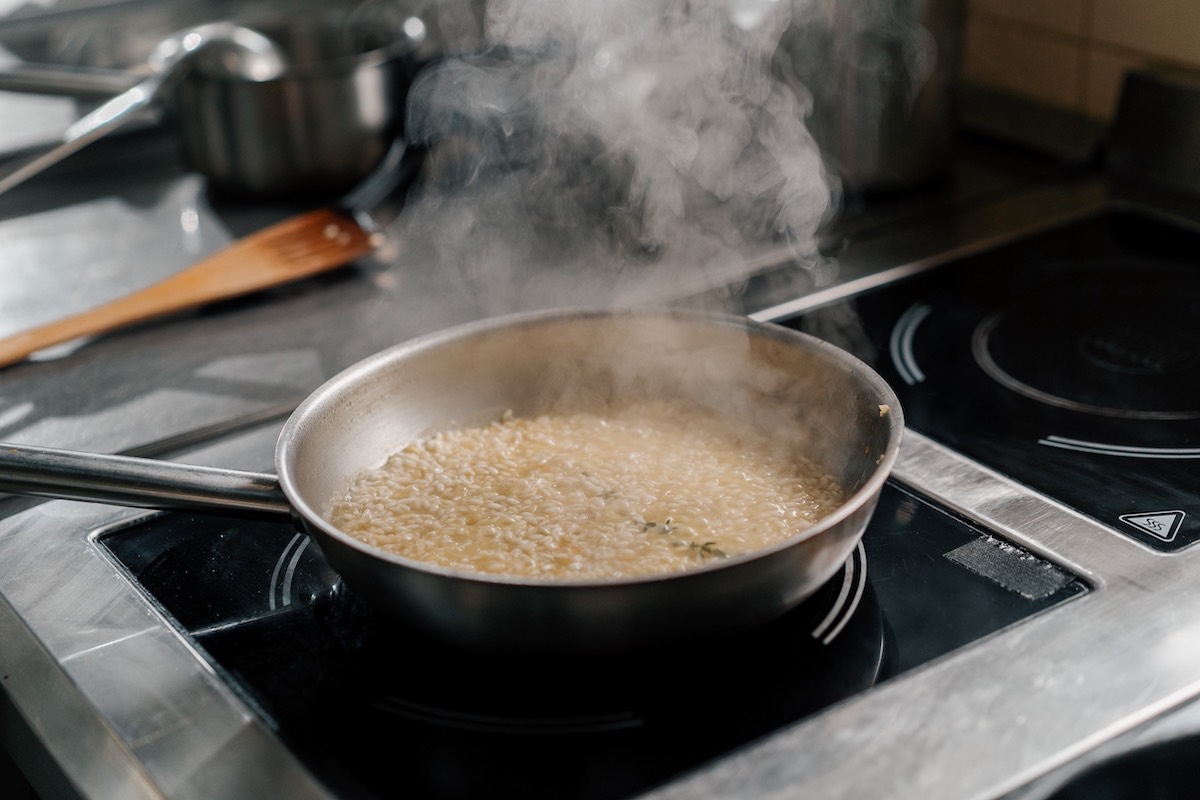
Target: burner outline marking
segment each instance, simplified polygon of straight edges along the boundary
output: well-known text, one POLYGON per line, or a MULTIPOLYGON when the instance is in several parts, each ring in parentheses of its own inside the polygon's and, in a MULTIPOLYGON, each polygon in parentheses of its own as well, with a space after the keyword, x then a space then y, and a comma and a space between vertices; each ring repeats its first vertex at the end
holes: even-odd
POLYGON ((865 590, 866 553, 861 539, 846 566, 843 583, 833 607, 827 615, 812 632, 812 637, 821 639, 822 643, 828 645, 837 637, 848 622, 859 605, 865 590), (846 602, 853 590, 853 597, 846 602), (837 624, 829 630, 836 620, 837 624))
POLYGON ((1123 408, 1113 408, 1067 399, 1036 388, 1009 374, 993 357, 987 345, 993 331, 1007 314, 1007 309, 992 314, 979 324, 972 335, 972 352, 977 364, 998 383, 1017 393, 1051 406, 1074 411, 1121 419, 1168 420, 1196 419, 1200 414, 1200 410, 1194 409, 1179 411, 1136 410, 1123 408))
POLYGON ((424 704, 393 696, 389 696, 373 703, 376 708, 421 722, 457 729, 485 733, 520 734, 563 734, 614 731, 640 727, 644 724, 644 720, 631 711, 566 717, 547 717, 539 718, 500 716, 462 712, 424 704))
POLYGON ((286 569, 283 574, 283 580, 279 593, 280 599, 279 606, 285 607, 291 604, 291 591, 292 583, 300 558, 310 541, 307 536, 297 533, 287 545, 277 561, 271 576, 271 586, 272 590, 269 594, 269 610, 276 610, 277 606, 276 597, 274 589, 279 580, 280 573, 286 562, 286 569), (290 560, 288 556, 289 550, 291 554, 290 560))
POLYGON ((913 343, 917 328, 932 311, 932 306, 927 303, 916 303, 908 308, 899 319, 892 331, 889 341, 889 350, 894 364, 902 379, 910 386, 925 381, 925 375, 917 363, 913 350, 913 343))
POLYGON ((1200 448, 1175 448, 1116 445, 1068 438, 1055 435, 1051 435, 1038 440, 1037 444, 1067 450, 1104 455, 1133 458, 1178 459, 1200 459, 1200 448))

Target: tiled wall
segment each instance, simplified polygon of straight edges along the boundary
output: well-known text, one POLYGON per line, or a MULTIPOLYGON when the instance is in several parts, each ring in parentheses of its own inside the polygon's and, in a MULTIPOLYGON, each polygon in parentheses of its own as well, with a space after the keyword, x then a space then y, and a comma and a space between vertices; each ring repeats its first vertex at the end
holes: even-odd
POLYGON ((968 15, 964 48, 964 79, 969 83, 1004 90, 1099 119, 1110 119, 1125 70, 1154 62, 1200 68, 1200 0, 967 0, 968 15))

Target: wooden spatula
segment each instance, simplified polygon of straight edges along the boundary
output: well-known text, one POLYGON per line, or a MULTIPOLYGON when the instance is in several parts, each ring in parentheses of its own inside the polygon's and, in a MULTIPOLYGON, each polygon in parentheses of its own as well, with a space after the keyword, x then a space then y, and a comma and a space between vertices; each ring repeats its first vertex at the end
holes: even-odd
POLYGON ((371 234, 349 214, 331 207, 297 215, 239 240, 190 267, 159 282, 95 308, 5 338, 0 340, 0 367, 22 360, 36 351, 86 335, 94 335, 194 307, 280 285, 348 264, 371 253, 376 246, 371 234))
POLYGON ((281 285, 349 264, 373 252, 381 242, 381 223, 370 215, 396 192, 407 187, 418 172, 424 153, 397 142, 373 173, 334 206, 299 214, 241 239, 188 268, 157 283, 87 311, 0 339, 0 367, 13 364, 44 348, 87 335, 95 335, 179 311, 281 285))

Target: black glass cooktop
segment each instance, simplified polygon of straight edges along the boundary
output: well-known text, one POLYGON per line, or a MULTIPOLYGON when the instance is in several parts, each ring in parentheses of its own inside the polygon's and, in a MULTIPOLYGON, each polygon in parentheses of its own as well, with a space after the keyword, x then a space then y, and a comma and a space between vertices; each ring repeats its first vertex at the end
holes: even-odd
POLYGON ((873 364, 896 389, 910 427, 1133 538, 1160 550, 1177 550, 1200 539, 1200 233, 1133 212, 1112 210, 936 268, 786 322, 833 340, 873 364))
POLYGON ((1088 590, 1076 577, 993 537, 893 482, 887 485, 861 545, 840 573, 802 606, 761 629, 672 649, 585 660, 508 659, 465 652, 379 620, 341 583, 309 539, 286 525, 160 513, 103 535, 100 540, 311 771, 342 798, 506 796, 603 799, 629 797, 875 685, 1088 590))

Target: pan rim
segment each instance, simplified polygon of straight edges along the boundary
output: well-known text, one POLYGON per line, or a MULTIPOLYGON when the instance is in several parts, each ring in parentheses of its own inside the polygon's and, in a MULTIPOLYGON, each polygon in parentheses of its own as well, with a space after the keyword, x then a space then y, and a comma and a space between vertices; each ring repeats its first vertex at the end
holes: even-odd
POLYGON ((429 575, 484 585, 501 585, 548 591, 592 590, 696 579, 709 574, 739 568, 818 536, 856 514, 878 494, 894 470, 905 426, 904 415, 895 391, 874 369, 846 350, 812 335, 772 322, 765 322, 729 312, 682 308, 622 308, 564 307, 511 313, 467 322, 414 337, 375 353, 335 374, 305 399, 287 419, 276 442, 275 465, 279 483, 295 514, 325 535, 360 554, 429 575), (569 319, 605 319, 638 318, 680 319, 697 323, 712 323, 783 341, 797 342, 853 369, 884 407, 880 413, 889 417, 887 443, 870 476, 832 512, 811 526, 784 539, 748 553, 673 572, 606 578, 571 579, 502 575, 455 569, 396 554, 357 539, 328 522, 322 512, 312 506, 297 487, 291 461, 307 426, 351 387, 377 374, 388 365, 416 353, 499 330, 548 324, 569 319))

